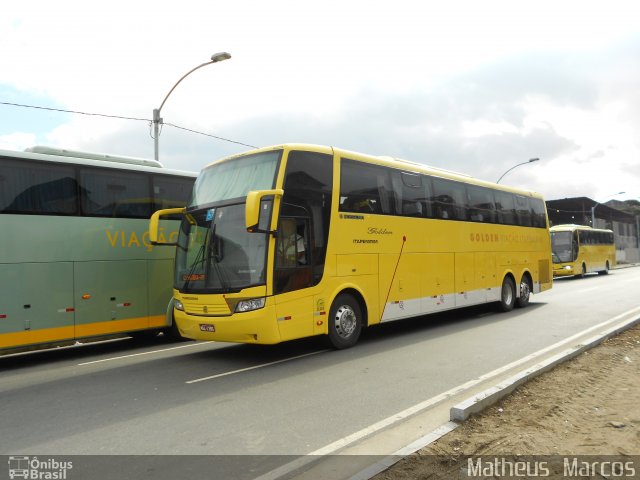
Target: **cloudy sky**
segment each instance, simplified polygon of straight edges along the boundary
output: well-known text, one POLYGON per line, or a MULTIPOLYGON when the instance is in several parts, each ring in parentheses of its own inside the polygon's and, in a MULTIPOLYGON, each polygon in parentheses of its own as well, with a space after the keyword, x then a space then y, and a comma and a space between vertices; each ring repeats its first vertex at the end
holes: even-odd
POLYGON ((142 0, 111 0, 107 2, 24 0, 4 5, 0 21, 0 148, 18 150, 35 145, 153 158, 150 119, 177 79, 218 51, 230 52, 232 59, 198 69, 174 90, 161 110, 165 125, 159 140, 161 161, 168 167, 195 171, 219 157, 256 147, 291 142, 326 144, 377 155, 389 155, 470 174, 494 182, 510 167, 538 156, 541 161, 516 168, 500 182, 541 192, 549 199, 586 195, 599 201, 640 197, 640 3, 636 0, 519 2, 511 0, 384 1, 326 0, 315 2, 280 0, 183 0, 177 3, 142 0), (15 104, 96 114, 88 115, 22 107, 15 104))

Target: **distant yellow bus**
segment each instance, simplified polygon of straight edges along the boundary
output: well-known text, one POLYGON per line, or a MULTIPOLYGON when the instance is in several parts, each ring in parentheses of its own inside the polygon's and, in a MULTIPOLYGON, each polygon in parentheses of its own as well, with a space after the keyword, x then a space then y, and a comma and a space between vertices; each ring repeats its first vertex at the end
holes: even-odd
POLYGON ((607 274, 616 263, 616 251, 614 243, 614 236, 612 230, 596 229, 587 226, 566 224, 550 227, 553 261, 553 273, 555 277, 568 276, 575 276, 582 277, 588 273, 596 272, 600 274, 607 274))
POLYGON ((177 244, 174 284, 174 317, 181 334, 192 339, 269 344, 316 335, 326 335, 335 349, 355 345, 363 328, 379 323, 495 301, 503 311, 528 304, 531 295, 552 287, 551 252, 545 203, 540 195, 405 161, 320 146, 289 144, 256 150, 215 161, 198 174, 191 203, 186 208, 157 211, 150 220, 150 239, 158 242, 158 220, 164 215, 183 213, 177 244))

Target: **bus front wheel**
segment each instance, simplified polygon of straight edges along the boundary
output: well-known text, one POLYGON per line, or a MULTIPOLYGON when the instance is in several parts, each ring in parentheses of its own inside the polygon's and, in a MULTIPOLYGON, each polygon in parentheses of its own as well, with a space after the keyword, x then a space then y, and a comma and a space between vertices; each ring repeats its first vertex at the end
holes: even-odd
POLYGON ((510 276, 506 276, 503 281, 501 292, 501 299, 499 305, 501 311, 506 312, 511 311, 514 307, 516 300, 516 293, 515 284, 513 280, 510 276))
POLYGON ((328 336, 330 344, 337 349, 343 349, 355 345, 361 333, 363 323, 363 319, 360 306, 357 300, 350 295, 346 294, 339 294, 333 302, 330 312, 328 331, 328 336))

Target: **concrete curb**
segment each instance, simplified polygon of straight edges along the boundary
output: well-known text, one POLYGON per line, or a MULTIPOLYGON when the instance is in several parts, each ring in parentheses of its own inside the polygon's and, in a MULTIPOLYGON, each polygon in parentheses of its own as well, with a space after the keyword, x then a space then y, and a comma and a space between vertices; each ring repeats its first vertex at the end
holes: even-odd
POLYGON ((406 456, 414 453, 460 426, 460 422, 466 420, 471 414, 479 412, 513 392, 517 387, 560 364, 575 357, 596 346, 608 339, 640 323, 640 318, 633 318, 588 338, 584 343, 568 349, 516 374, 504 381, 482 392, 459 403, 450 409, 450 421, 426 435, 377 463, 351 477, 350 480, 367 480, 389 468, 406 456))
POLYGON ((575 357, 623 331, 628 329, 640 322, 640 318, 636 318, 606 330, 599 334, 588 338, 584 343, 566 350, 522 371, 500 383, 482 392, 459 403, 450 409, 450 421, 465 421, 470 415, 481 411, 513 392, 517 387, 560 364, 575 357))

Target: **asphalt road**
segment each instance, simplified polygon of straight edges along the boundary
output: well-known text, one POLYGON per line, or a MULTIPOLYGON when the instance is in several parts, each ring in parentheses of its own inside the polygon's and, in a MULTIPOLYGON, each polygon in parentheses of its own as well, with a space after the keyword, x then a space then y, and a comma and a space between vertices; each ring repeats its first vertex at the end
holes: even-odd
POLYGON ((249 478, 294 458, 276 456, 332 453, 396 421, 409 421, 415 406, 560 341, 640 306, 640 268, 623 268, 604 276, 557 280, 552 290, 533 297, 529 307, 502 314, 489 305, 382 325, 368 330, 355 348, 341 351, 328 350, 318 338, 272 346, 256 346, 197 342, 167 343, 157 341, 141 344, 126 340, 0 358, 0 455, 222 455, 231 472, 241 463, 249 478))

